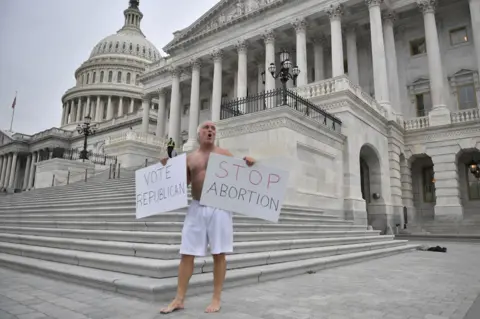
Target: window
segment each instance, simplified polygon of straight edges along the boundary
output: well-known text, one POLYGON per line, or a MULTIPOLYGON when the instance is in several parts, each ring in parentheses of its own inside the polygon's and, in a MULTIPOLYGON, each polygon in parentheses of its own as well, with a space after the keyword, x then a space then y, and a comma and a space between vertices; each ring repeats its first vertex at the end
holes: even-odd
POLYGON ((91 74, 87 73, 86 82, 86 84, 89 84, 90 75, 91 74))
POLYGON ((201 105, 200 110, 208 110, 209 108, 208 99, 204 99, 201 101, 201 105))
POLYGON ((121 83, 122 81, 122 72, 120 71, 118 71, 117 76, 117 83, 121 83))
POLYGON ((463 43, 465 43, 469 42, 469 40, 466 27, 462 27, 456 29, 450 30, 450 44, 453 46, 463 43))
POLYGON ((480 179, 478 179, 470 172, 468 163, 465 167, 466 169, 466 176, 468 191, 469 199, 472 200, 480 200, 480 179))
POLYGON ((111 71, 109 71, 108 80, 108 82, 112 82, 113 74, 113 72, 111 71))
POLYGON ((104 79, 104 71, 101 71, 100 76, 100 82, 103 83, 104 79))
POLYGON ((416 100, 416 105, 417 117, 420 117, 427 116, 429 111, 432 109, 432 103, 430 93, 424 93, 420 94, 416 94, 415 96, 416 100))
POLYGON ((130 84, 131 80, 131 73, 127 73, 126 82, 128 84, 130 84))
POLYGON ((82 74, 81 82, 82 86, 85 82, 85 76, 86 75, 82 74))
POLYGON ((423 190, 424 202, 428 203, 432 203, 436 202, 434 173, 433 166, 428 166, 430 167, 424 167, 422 171, 423 185, 423 190))
POLYGON ((423 54, 427 52, 425 38, 419 38, 421 39, 417 39, 410 41, 410 46, 411 56, 413 56, 423 54))
POLYGON ((457 88, 458 96, 459 110, 475 108, 477 107, 476 95, 475 88, 473 84, 469 84, 469 85, 458 86, 457 88))
POLYGON ((347 74, 348 74, 348 61, 346 58, 343 63, 344 65, 344 73, 347 74))
POLYGON ((92 80, 92 84, 95 83, 96 79, 96 72, 93 72, 92 80))

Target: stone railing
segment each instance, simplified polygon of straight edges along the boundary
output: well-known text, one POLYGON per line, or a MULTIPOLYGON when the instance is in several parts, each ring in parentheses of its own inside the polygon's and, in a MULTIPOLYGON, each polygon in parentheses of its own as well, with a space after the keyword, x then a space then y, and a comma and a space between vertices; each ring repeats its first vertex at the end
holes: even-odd
POLYGON ((151 134, 142 133, 133 131, 129 131, 118 135, 108 137, 105 141, 105 145, 110 145, 126 141, 133 141, 146 144, 155 146, 166 149, 167 141, 166 139, 160 138, 151 134))
POLYGON ((412 130, 421 129, 429 127, 429 117, 427 116, 423 116, 425 117, 420 117, 409 119, 404 121, 404 126, 405 130, 412 130))
POLYGON ((383 107, 373 98, 367 93, 363 91, 361 87, 350 81, 346 75, 341 76, 313 83, 293 89, 295 91, 302 97, 308 99, 324 96, 326 96, 340 92, 350 91, 365 103, 377 112, 386 118, 388 118, 387 110, 383 107))
POLYGON ((477 108, 471 108, 473 109, 462 110, 452 113, 451 114, 451 118, 452 124, 455 123, 460 123, 474 121, 480 121, 480 110, 477 108))
POLYGON ((73 132, 72 131, 68 131, 57 128, 53 128, 43 131, 31 136, 30 141, 32 142, 40 139, 46 137, 56 137, 69 138, 73 136, 73 132))

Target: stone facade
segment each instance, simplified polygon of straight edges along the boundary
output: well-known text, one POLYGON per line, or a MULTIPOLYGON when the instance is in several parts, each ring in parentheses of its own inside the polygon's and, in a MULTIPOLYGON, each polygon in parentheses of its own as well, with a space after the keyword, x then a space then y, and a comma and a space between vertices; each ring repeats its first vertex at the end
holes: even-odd
MULTIPOLYGON (((458 223, 467 219, 480 222, 480 181, 466 169, 473 159, 480 163, 480 66, 480 2, 475 0, 367 0, 363 1, 299 0, 223 0, 187 28, 174 33, 174 39, 162 49, 169 55, 163 58, 145 41, 146 53, 139 53, 120 43, 117 50, 115 39, 102 41, 95 47, 90 58, 77 72, 78 85, 64 95, 61 142, 81 149, 83 138, 70 130, 81 118, 75 99, 83 98, 99 127, 97 135, 89 139, 89 148, 101 152, 113 152, 131 167, 137 165, 143 156, 154 159, 156 147, 162 147, 165 136, 174 137, 178 151, 190 152, 196 145, 196 130, 199 123, 207 119, 217 120, 219 145, 230 148, 237 156, 249 154, 273 165, 287 166, 293 171, 286 203, 321 208, 383 231, 398 224, 422 227, 431 222, 458 223), (295 82, 289 80, 286 85, 290 92, 286 104, 273 98, 282 86, 281 78, 270 75, 271 62, 280 70, 280 50, 289 51, 291 64, 300 70, 295 82), (106 85, 85 74, 109 69, 109 65, 117 67, 112 74, 122 72, 121 82, 106 85), (129 71, 139 75, 138 82, 124 83, 123 74, 129 71), (233 105, 243 116, 225 116, 233 105), (120 98, 102 98, 111 95, 105 85, 120 98), (333 118, 341 120, 335 128, 331 126, 333 118), (303 106, 304 117, 299 115, 297 105, 303 106)), ((20 142, 18 135, 6 134, 6 144, 0 147, 0 163, 6 172, 0 181, 2 187, 20 186, 25 167, 34 167, 35 155, 32 150, 41 150, 33 135, 20 142)), ((49 134, 44 143, 57 143, 58 137, 49 134)), ((24 177, 23 189, 30 189, 29 177, 24 177)), ((138 19, 136 24, 126 26, 141 33, 138 19)), ((124 13, 140 17, 139 13, 130 8, 124 13)))

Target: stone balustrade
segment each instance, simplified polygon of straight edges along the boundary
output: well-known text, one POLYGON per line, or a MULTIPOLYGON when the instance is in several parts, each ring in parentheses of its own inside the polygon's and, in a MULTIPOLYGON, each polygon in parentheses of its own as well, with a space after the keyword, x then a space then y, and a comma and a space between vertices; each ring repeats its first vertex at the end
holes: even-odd
POLYGON ((425 117, 419 117, 406 120, 405 121, 404 126, 405 130, 412 130, 423 129, 429 127, 429 117, 427 116, 423 116, 425 117))
POLYGON ((473 109, 462 110, 452 113, 451 114, 451 118, 452 124, 455 123, 460 123, 474 121, 479 121, 480 117, 480 110, 477 108, 471 108, 473 109))
POLYGON ((132 131, 130 131, 117 135, 108 137, 105 141, 105 145, 110 145, 126 141, 133 141, 142 143, 155 146, 166 149, 167 141, 168 140, 149 134, 132 131))

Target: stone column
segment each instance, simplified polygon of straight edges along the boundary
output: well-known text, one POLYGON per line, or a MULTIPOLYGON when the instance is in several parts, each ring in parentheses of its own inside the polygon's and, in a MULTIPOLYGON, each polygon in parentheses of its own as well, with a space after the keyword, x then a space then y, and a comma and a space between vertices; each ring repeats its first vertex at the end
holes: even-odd
POLYGON ((31 163, 32 159, 32 154, 28 155, 26 164, 25 168, 24 181, 23 179, 22 189, 24 190, 28 189, 28 181, 30 170, 31 163))
MULTIPOLYGON (((247 82, 248 78, 247 67, 247 63, 248 55, 247 57, 248 44, 245 40, 241 40, 236 44, 236 48, 238 53, 238 60, 237 83, 237 98, 243 98, 247 96, 247 82)), ((192 103, 191 108, 192 110, 192 103)), ((191 117, 191 112, 190 115, 191 117)))
POLYGON ((336 5, 331 5, 326 12, 329 16, 331 25, 331 36, 332 58, 332 77, 344 75, 344 63, 343 42, 342 37, 341 18, 343 14, 343 5, 340 4, 336 5))
POLYGON ((212 121, 216 122, 220 120, 222 89, 222 68, 223 50, 214 50, 211 55, 213 59, 214 63, 213 87, 212 94, 212 121))
POLYGON ((122 117, 124 115, 123 108, 123 97, 119 97, 118 115, 118 117, 122 117))
POLYGON ((400 163, 401 178, 402 188, 402 192, 403 206, 407 208, 407 212, 408 224, 415 224, 416 220, 416 213, 413 198, 412 174, 411 169, 411 161, 401 158, 400 163))
POLYGON ((383 14, 383 28, 385 44, 385 49, 387 65, 388 80, 391 104, 395 113, 400 114, 402 113, 401 103, 400 96, 400 90, 397 59, 395 43, 394 32, 394 23, 396 19, 396 14, 392 11, 388 11, 383 14))
MULTIPOLYGON (((191 90, 190 104, 189 125, 188 134, 189 134, 187 143, 184 145, 183 150, 186 152, 193 150, 197 145, 197 128, 199 124, 199 113, 200 109, 199 105, 200 101, 200 69, 201 65, 199 61, 197 60, 191 62, 192 71, 191 90)), ((240 54, 241 48, 239 48, 239 75, 240 73, 240 65, 241 61, 240 54)), ((245 73, 246 71, 246 52, 244 57, 245 69, 245 73)), ((245 97, 246 95, 246 73, 245 74, 245 97)), ((239 81, 244 80, 239 77, 239 81)))
POLYGON ((29 190, 32 189, 33 185, 33 182, 35 174, 35 170, 36 168, 35 163, 38 162, 39 158, 39 152, 35 152, 37 153, 33 153, 32 156, 31 164, 29 177, 27 189, 29 190))
POLYGON ((476 0, 469 0, 470 11, 471 17, 471 21, 473 34, 473 38, 475 49, 475 53, 477 65, 477 70, 480 70, 480 1, 476 0))
POLYGON ((296 33, 296 64, 299 68, 300 72, 297 78, 296 83, 297 87, 302 86, 308 84, 308 76, 307 55, 306 32, 307 24, 306 20, 302 18, 303 19, 296 19, 293 23, 296 33))
POLYGON ((66 107, 67 109, 66 104, 65 102, 63 105, 62 111, 61 122, 61 126, 65 125, 65 117, 67 112, 66 107))
POLYGON ((444 81, 443 74, 443 70, 437 30, 435 15, 435 11, 437 0, 417 0, 418 6, 422 10, 424 17, 425 32, 428 61, 431 95, 433 108, 446 108, 443 83, 444 81))
POLYGON ((349 26, 346 31, 347 58, 348 64, 348 77, 354 84, 359 85, 359 71, 358 60, 357 39, 356 32, 357 26, 349 26))
POLYGON ((459 186, 458 168, 456 158, 456 154, 451 153, 449 154, 440 154, 446 152, 435 151, 441 155, 434 155, 431 157, 434 165, 435 190, 436 196, 436 202, 434 214, 436 220, 463 220, 463 208, 461 202, 459 186))
POLYGON ((133 98, 130 99, 129 113, 133 113, 134 111, 134 103, 135 99, 133 98))
POLYGON ((8 188, 13 188, 16 175, 16 171, 17 163, 18 156, 17 153, 13 153, 11 164, 10 174, 9 179, 8 188))
POLYGON ((82 98, 78 98, 77 110, 76 115, 76 122, 79 122, 83 119, 81 117, 82 113, 82 98))
POLYGON ((385 0, 365 0, 369 8, 371 39, 372 51, 373 71, 374 77, 375 99, 388 110, 390 109, 390 100, 388 87, 388 82, 386 58, 381 14, 380 5, 385 0))
POLYGON ((100 108, 101 98, 100 96, 97 96, 96 106, 95 119, 96 122, 101 122, 103 119, 103 108, 100 108))
POLYGON ((112 96, 108 96, 107 112, 106 119, 107 120, 111 120, 113 117, 114 116, 114 112, 112 102, 112 96))
POLYGON ((315 68, 314 77, 315 75, 314 81, 316 82, 321 81, 325 79, 324 64, 324 47, 326 43, 327 39, 323 36, 319 36, 321 37, 315 38, 313 39, 314 47, 314 70, 315 68))
POLYGON ((1 157, 0 155, 0 188, 4 187, 3 186, 3 167, 6 166, 6 155, 2 155, 1 157))
POLYGON ((10 153, 8 154, 6 154, 5 157, 6 165, 4 165, 2 174, 3 178, 3 187, 6 188, 8 187, 9 178, 11 165, 12 158, 12 154, 10 153))
POLYGON ((159 97, 159 103, 157 115, 157 117, 156 136, 160 138, 164 138, 165 130, 165 126, 166 118, 165 120, 166 110, 166 98, 165 89, 159 89, 158 93, 159 97))
POLYGON ((392 128, 392 135, 394 136, 389 138, 389 170, 391 194, 391 199, 393 207, 393 220, 391 225, 395 226, 397 223, 403 225, 403 212, 402 189, 401 177, 400 158, 400 154, 401 152, 400 145, 397 144, 397 138, 403 136, 401 132, 395 128, 392 128))
POLYGON ((170 110, 170 114, 168 135, 169 139, 171 137, 175 143, 176 148, 180 147, 181 142, 180 137, 181 130, 180 125, 181 103, 180 88, 180 70, 174 68, 171 69, 172 83, 171 93, 170 110))
POLYGON ((88 96, 87 99, 87 101, 84 112, 84 117, 89 116, 91 116, 90 107, 91 103, 90 96, 88 96))
POLYGON ((274 32, 270 30, 263 34, 265 46, 265 73, 266 71, 265 80, 265 91, 270 91, 275 89, 276 87, 275 79, 271 75, 269 71, 270 64, 275 62, 275 37, 274 32))
POLYGON ((144 95, 143 97, 142 95, 142 108, 143 112, 142 121, 142 133, 148 134, 149 126, 150 102, 151 103, 150 97, 148 95, 144 95))
POLYGON ((71 124, 69 123, 75 122, 75 116, 76 112, 74 100, 73 98, 71 101, 70 99, 70 111, 68 115, 67 116, 67 120, 66 124, 71 124))

